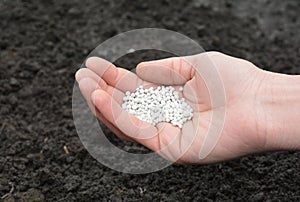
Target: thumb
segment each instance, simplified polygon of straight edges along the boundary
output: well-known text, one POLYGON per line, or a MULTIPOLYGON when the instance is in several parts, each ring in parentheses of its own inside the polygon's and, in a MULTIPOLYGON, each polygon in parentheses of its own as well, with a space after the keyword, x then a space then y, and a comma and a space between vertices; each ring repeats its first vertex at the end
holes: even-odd
POLYGON ((194 74, 194 70, 192 66, 191 60, 193 56, 187 56, 185 57, 175 57, 164 59, 152 61, 144 62, 138 64, 136 70, 137 75, 142 79, 149 82, 157 84, 166 85, 182 85, 192 78, 194 74))

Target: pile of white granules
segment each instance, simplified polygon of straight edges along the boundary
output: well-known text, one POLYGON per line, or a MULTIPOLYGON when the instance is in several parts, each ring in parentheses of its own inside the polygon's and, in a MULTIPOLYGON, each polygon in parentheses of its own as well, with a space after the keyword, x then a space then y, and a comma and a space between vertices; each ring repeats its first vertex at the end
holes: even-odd
MULTIPOLYGON (((160 122, 168 122, 172 124, 181 128, 185 122, 192 119, 193 115, 193 111, 191 107, 186 103, 184 98, 180 98, 178 92, 171 86, 159 86, 155 89, 152 87, 145 89, 141 86, 132 93, 128 91, 124 94, 122 108, 130 113, 134 115, 141 120, 149 123, 155 125, 160 122)), ((180 86, 179 91, 181 91, 184 89, 180 86)))

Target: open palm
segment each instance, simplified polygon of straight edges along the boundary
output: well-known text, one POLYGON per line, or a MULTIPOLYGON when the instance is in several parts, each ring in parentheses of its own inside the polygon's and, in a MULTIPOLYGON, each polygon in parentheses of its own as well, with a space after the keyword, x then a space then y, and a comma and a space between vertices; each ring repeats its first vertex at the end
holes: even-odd
POLYGON ((137 68, 137 75, 122 68, 117 68, 111 63, 103 59, 94 57, 90 58, 86 61, 86 68, 80 69, 76 75, 81 91, 94 114, 118 136, 123 139, 139 142, 169 160, 181 163, 208 163, 226 160, 258 151, 263 147, 262 141, 263 137, 255 135, 256 118, 259 113, 253 109, 256 103, 253 98, 256 94, 257 89, 262 78, 261 71, 252 64, 244 60, 232 57, 216 52, 209 52, 191 56, 170 58, 161 60, 140 63, 137 68), (182 85, 184 90, 180 94, 194 110, 192 120, 185 122, 182 129, 165 122, 159 123, 155 126, 140 120, 133 115, 123 110, 121 106, 126 91, 134 91, 140 85, 146 86, 170 85, 177 89, 182 85), (201 72, 208 73, 213 81, 215 75, 209 74, 211 65, 215 66, 221 79, 226 98, 226 102, 214 106, 211 100, 211 89, 208 88, 207 81, 201 76, 201 72), (216 141, 211 151, 203 158, 199 158, 200 151, 204 143, 216 141), (209 130, 221 131, 218 140, 210 140, 209 130), (214 118, 213 113, 226 110, 226 116, 214 118))

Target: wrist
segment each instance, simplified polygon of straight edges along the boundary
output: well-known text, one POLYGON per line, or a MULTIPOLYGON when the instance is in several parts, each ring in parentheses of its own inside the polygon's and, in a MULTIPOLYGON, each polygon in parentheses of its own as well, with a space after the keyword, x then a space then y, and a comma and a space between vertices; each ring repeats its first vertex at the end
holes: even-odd
POLYGON ((260 130, 259 132, 262 136, 267 150, 300 150, 300 129, 299 125, 300 117, 300 76, 295 76, 262 71, 262 74, 264 74, 262 83, 258 93, 258 97, 257 107, 259 118, 257 119, 260 130))

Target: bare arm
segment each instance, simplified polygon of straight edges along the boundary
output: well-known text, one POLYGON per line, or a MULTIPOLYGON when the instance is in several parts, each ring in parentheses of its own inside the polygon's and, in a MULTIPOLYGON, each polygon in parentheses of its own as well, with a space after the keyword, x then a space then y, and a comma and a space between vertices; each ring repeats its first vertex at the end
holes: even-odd
POLYGON ((257 122, 259 125, 259 133, 266 137, 266 148, 272 150, 300 150, 300 80, 300 76, 295 76, 275 73, 264 71, 265 77, 259 91, 260 98, 257 102, 257 110, 265 115, 260 115, 257 122))

